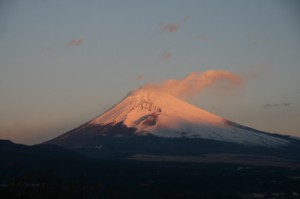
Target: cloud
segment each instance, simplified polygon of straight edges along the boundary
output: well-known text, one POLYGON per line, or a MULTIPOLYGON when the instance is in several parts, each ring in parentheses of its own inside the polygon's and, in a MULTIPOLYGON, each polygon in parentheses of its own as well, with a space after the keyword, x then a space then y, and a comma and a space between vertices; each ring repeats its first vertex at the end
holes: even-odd
POLYGON ((283 103, 281 104, 285 107, 290 107, 291 105, 291 103, 283 103))
POLYGON ((182 21, 178 22, 167 23, 167 24, 162 23, 161 26, 162 30, 165 32, 171 33, 176 32, 177 32, 180 26, 185 23, 189 20, 189 18, 187 15, 182 21))
POLYGON ((261 106, 264 108, 273 108, 281 106, 279 105, 281 104, 273 103, 268 103, 261 106))
POLYGON ((130 79, 135 80, 139 80, 140 81, 145 79, 146 78, 142 75, 139 75, 130 79))
POLYGON ((83 44, 84 40, 85 39, 82 38, 78 39, 73 39, 67 42, 66 45, 66 46, 70 47, 74 46, 78 46, 82 44, 83 44))
POLYGON ((203 41, 208 41, 209 40, 209 36, 206 34, 202 34, 198 35, 198 38, 203 41))
POLYGON ((50 53, 54 50, 52 48, 48 47, 49 48, 45 48, 41 49, 41 52, 47 54, 45 53, 50 53))
POLYGON ((165 52, 160 55, 161 59, 166 60, 170 59, 172 56, 172 54, 168 52, 165 52))
POLYGON ((176 32, 178 29, 180 25, 180 23, 178 22, 173 22, 175 23, 171 23, 163 25, 163 30, 166 32, 171 32, 169 33, 173 32, 176 32))
POLYGON ((268 109, 269 108, 273 108, 286 107, 286 108, 291 106, 292 104, 288 102, 283 102, 285 103, 271 103, 263 104, 262 107, 268 109))
POLYGON ((210 70, 202 73, 194 72, 190 74, 184 78, 179 80, 173 79, 168 80, 158 85, 154 85, 148 84, 143 87, 151 87, 178 97, 184 97, 193 95, 198 94, 208 88, 217 87, 224 89, 232 89, 243 85, 244 81, 239 75, 232 73, 228 71, 218 70, 210 70))

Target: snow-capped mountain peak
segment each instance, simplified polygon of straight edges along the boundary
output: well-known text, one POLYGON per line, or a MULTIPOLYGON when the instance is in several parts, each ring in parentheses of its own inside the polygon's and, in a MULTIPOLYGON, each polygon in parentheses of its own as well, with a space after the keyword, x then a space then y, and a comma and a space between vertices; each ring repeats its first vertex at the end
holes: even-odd
MULTIPOLYGON (((256 145, 276 147, 288 144, 289 142, 276 136, 238 125, 228 121, 223 118, 203 110, 186 102, 171 95, 165 93, 154 87, 142 87, 130 93, 119 103, 98 117, 92 120, 82 127, 113 125, 121 123, 130 128, 136 129, 135 134, 140 135, 145 135, 149 134, 161 137, 176 137, 199 138, 216 140, 241 144, 246 145, 256 145)), ((122 132, 120 132, 120 136, 122 136, 122 132)))

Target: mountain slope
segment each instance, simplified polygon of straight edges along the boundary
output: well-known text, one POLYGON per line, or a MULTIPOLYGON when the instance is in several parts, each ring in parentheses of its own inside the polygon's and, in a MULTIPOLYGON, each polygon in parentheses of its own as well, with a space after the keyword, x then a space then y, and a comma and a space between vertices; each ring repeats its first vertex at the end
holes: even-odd
MULTIPOLYGON (((62 145, 73 137, 82 137, 81 140, 85 140, 85 137, 106 136, 122 137, 130 135, 152 135, 165 138, 186 138, 205 139, 240 144, 247 146, 253 146, 276 147, 289 145, 290 141, 287 137, 263 132, 259 131, 230 122, 221 117, 205 111, 173 96, 169 95, 151 87, 143 87, 129 94, 119 103, 98 117, 79 127, 49 142, 50 143, 62 145)), ((81 145, 83 146, 86 144, 82 142, 81 145)))
MULTIPOLYGON (((0 152, 1 158, 0 162, 2 163, 6 163, 10 161, 15 162, 15 161, 22 162, 26 162, 30 163, 31 159, 38 160, 40 165, 41 164, 47 164, 48 161, 54 161, 58 162, 62 160, 69 161, 75 161, 85 159, 87 158, 83 156, 82 155, 70 150, 66 149, 62 147, 58 146, 45 145, 41 144, 30 146, 21 144, 17 144, 12 142, 8 140, 0 140, 0 152)), ((34 164, 36 163, 31 163, 34 164)))

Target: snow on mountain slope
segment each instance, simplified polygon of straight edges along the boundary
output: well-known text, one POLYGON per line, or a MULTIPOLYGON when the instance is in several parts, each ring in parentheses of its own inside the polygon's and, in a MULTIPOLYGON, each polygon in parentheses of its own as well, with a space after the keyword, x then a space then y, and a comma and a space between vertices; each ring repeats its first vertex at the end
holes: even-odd
MULTIPOLYGON (((175 97, 160 91, 152 87, 143 87, 132 92, 118 104, 98 117, 92 120, 80 128, 84 128, 94 126, 112 125, 122 123, 128 127, 136 128, 136 134, 139 135, 151 134, 162 137, 177 137, 200 138, 229 142, 253 146, 264 146, 275 147, 289 144, 289 141, 274 135, 258 131, 232 123, 219 116, 214 115, 175 97)), ((120 132, 120 136, 122 136, 122 132, 120 132)))

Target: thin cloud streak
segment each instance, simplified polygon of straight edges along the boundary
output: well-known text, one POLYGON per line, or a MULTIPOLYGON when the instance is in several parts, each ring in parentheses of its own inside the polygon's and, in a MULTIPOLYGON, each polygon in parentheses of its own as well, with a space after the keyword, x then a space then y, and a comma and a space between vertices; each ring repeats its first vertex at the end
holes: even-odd
POLYGON ((285 103, 268 103, 261 106, 266 109, 275 108, 283 107, 287 108, 291 106, 292 104, 288 102, 283 102, 285 103))
POLYGON ((199 36, 198 34, 198 39, 199 39, 206 42, 207 41, 209 40, 209 36, 206 34, 200 34, 199 36))
POLYGON ((83 44, 84 40, 85 39, 82 38, 78 39, 73 39, 67 42, 66 45, 66 46, 70 47, 74 46, 78 46, 82 44, 83 44))
POLYGON ((172 56, 172 54, 168 52, 165 52, 161 54, 160 57, 161 59, 166 60, 170 59, 172 56))
POLYGON ((142 75, 139 75, 130 79, 135 80, 141 81, 145 79, 146 78, 142 75))
POLYGON ((187 15, 182 21, 178 22, 173 22, 165 24, 163 23, 162 22, 161 27, 164 32, 171 33, 177 32, 180 27, 181 26, 189 20, 189 18, 187 15))
POLYGON ((41 49, 41 52, 44 53, 50 53, 54 50, 50 47, 46 48, 41 49))

